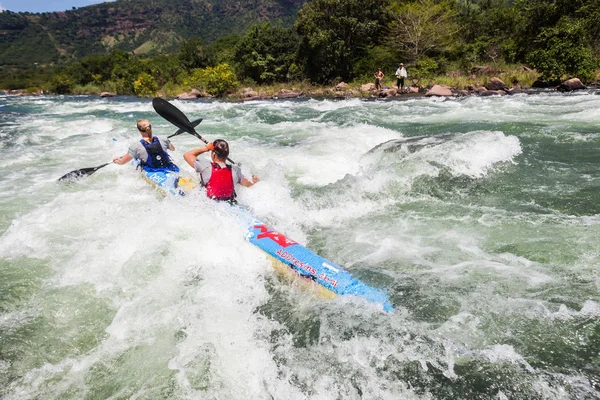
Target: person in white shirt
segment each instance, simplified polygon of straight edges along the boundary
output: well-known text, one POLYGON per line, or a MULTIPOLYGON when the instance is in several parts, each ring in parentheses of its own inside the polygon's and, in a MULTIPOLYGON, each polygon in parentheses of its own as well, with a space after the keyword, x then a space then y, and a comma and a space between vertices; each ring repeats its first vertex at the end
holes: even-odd
POLYGON ((397 79, 397 86, 399 90, 402 90, 404 87, 405 78, 407 78, 407 72, 405 68, 403 63, 400 63, 398 68, 395 74, 397 79))

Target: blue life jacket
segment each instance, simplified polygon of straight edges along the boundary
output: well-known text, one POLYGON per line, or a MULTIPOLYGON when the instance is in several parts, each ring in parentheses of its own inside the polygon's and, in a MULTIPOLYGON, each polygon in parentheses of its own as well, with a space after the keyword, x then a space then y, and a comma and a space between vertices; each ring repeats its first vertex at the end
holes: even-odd
POLYGON ((165 169, 178 171, 179 170, 175 164, 171 160, 168 154, 164 151, 160 142, 157 137, 153 137, 151 142, 149 143, 142 139, 140 142, 144 147, 148 155, 148 158, 146 162, 140 161, 141 166, 145 168, 143 169, 149 168, 153 170, 160 169, 165 169))

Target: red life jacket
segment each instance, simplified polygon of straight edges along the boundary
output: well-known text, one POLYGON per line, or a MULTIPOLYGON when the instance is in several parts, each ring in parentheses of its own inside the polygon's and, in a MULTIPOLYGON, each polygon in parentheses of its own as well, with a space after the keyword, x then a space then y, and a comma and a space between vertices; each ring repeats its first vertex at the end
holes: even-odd
POLYGON ((210 178, 206 185, 206 192, 208 197, 218 200, 232 200, 235 196, 233 177, 231 165, 226 165, 226 167, 222 167, 216 163, 211 163, 212 167, 212 173, 210 178))

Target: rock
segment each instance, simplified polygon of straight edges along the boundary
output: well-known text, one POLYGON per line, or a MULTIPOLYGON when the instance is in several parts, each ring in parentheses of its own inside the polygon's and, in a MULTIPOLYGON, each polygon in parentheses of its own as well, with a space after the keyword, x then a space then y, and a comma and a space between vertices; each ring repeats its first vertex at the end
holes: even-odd
POLYGON ((487 90, 480 93, 478 94, 481 96, 485 96, 502 95, 506 95, 506 92, 502 90, 487 90))
POLYGON ((100 95, 100 97, 112 97, 116 96, 116 94, 111 92, 101 92, 100 95))
POLYGON ((485 85, 485 89, 493 91, 498 90, 503 90, 508 89, 506 85, 503 81, 496 77, 492 77, 489 82, 485 85))
POLYGON ((520 86, 516 86, 506 91, 507 94, 510 95, 519 94, 523 92, 521 87, 520 86))
POLYGON ((273 97, 276 98, 284 98, 282 99, 289 98, 295 98, 303 95, 304 94, 303 91, 297 92, 285 89, 281 89, 279 94, 273 97))
POLYGON ((252 97, 246 97, 241 99, 237 101, 239 103, 247 101, 259 100, 268 99, 272 99, 273 97, 254 96, 252 97))
POLYGON ((245 98, 257 97, 259 94, 251 88, 249 87, 247 87, 243 89, 241 95, 245 98))
POLYGON ((375 90, 375 84, 373 83, 369 83, 361 85, 361 91, 365 91, 364 92, 375 90))
POLYGON ((335 86, 336 91, 344 91, 348 89, 348 84, 344 82, 341 82, 335 86))
POLYGON ((197 99, 198 97, 197 95, 191 92, 189 93, 182 93, 178 95, 175 97, 176 99, 185 100, 190 100, 197 99))
POLYGON ((419 93, 419 88, 417 87, 410 86, 408 89, 408 93, 419 93))
POLYGON ((547 88, 559 85, 560 83, 561 82, 553 81, 547 81, 537 80, 532 84, 532 88, 547 88))
POLYGON ((425 95, 426 97, 437 96, 448 97, 453 96, 453 94, 451 90, 447 86, 435 85, 430 89, 429 90, 425 95))
POLYGON ((389 89, 381 90, 379 93, 379 97, 392 97, 396 96, 398 92, 396 89, 390 88, 389 89))
POLYGON ((566 92, 576 90, 586 89, 586 86, 577 78, 572 78, 561 83, 557 88, 558 91, 562 92, 566 92))
POLYGON ((469 95, 470 93, 468 91, 464 90, 457 90, 456 93, 457 96, 464 97, 469 95))

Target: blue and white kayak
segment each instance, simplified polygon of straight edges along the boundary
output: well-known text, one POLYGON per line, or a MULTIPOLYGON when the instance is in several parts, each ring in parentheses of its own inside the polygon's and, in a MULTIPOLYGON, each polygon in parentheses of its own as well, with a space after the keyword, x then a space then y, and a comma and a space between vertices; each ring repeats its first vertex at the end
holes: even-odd
POLYGON ((180 177, 179 168, 173 169, 153 169, 140 166, 138 160, 133 160, 132 163, 141 173, 142 177, 156 188, 160 192, 164 195, 175 195, 182 196, 198 185, 190 178, 180 177))
MULTIPOLYGON (((302 245, 288 238, 284 235, 270 228, 261 221, 255 218, 245 208, 235 205, 235 211, 239 222, 247 231, 246 239, 251 243, 265 252, 269 257, 275 269, 282 274, 293 279, 298 278, 307 286, 312 286, 319 295, 330 299, 338 295, 353 295, 381 305, 385 311, 389 312, 393 311, 393 307, 384 291, 367 285, 353 276, 342 267, 321 257, 302 245)), ((181 177, 178 171, 166 170, 153 170, 146 168, 140 168, 143 177, 163 194, 181 196, 197 186, 193 179, 181 177)))
POLYGON ((340 266, 316 254, 302 245, 273 230, 257 219, 253 219, 251 224, 247 226, 247 240, 268 254, 272 260, 275 268, 288 275, 290 271, 303 279, 313 281, 322 288, 317 292, 326 297, 331 298, 337 295, 354 295, 365 299, 371 302, 380 304, 386 312, 393 312, 393 307, 388 298, 387 294, 381 290, 367 285, 353 276, 340 266))

